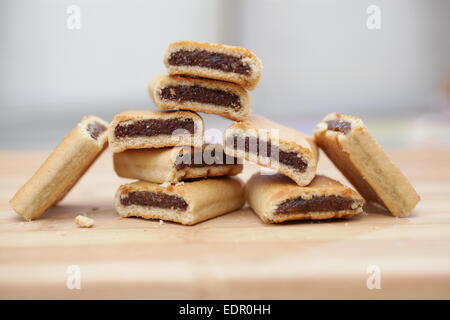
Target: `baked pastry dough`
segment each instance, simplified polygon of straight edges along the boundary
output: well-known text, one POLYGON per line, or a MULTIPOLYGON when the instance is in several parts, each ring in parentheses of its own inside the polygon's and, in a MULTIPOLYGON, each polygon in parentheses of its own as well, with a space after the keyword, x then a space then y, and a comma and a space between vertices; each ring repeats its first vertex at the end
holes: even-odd
POLYGON ((205 79, 176 76, 157 76, 150 82, 149 89, 149 94, 156 106, 162 109, 167 109, 188 110, 219 115, 232 120, 242 120, 246 118, 250 112, 250 100, 246 91, 240 86, 227 82, 205 79))
POLYGON ((409 215, 421 198, 408 180, 375 140, 361 120, 357 118, 336 113, 330 113, 318 124, 314 134, 316 143, 327 155, 334 164, 346 177, 366 200, 377 203, 385 207, 395 216, 403 217, 409 215))
POLYGON ((116 115, 110 125, 108 136, 110 146, 113 152, 121 152, 128 149, 157 148, 181 145, 201 147, 203 144, 203 120, 199 115, 193 112, 183 111, 163 111, 141 110, 131 110, 116 115))
POLYGON ((98 117, 92 116, 85 116, 78 125, 69 132, 32 177, 21 187, 10 201, 10 203, 15 212, 22 216, 26 220, 32 220, 41 216, 50 207, 62 199, 70 190, 106 147, 107 143, 107 133, 108 123, 98 117))
POLYGON ((281 125, 260 116, 250 115, 247 119, 241 122, 237 122, 232 125, 225 131, 224 144, 226 153, 232 156, 246 159, 263 166, 271 168, 293 179, 298 185, 303 186, 309 184, 315 176, 318 158, 318 153, 316 145, 310 137, 298 131, 281 125))
POLYGON ((225 177, 223 178, 217 178, 203 179, 171 185, 160 185, 148 182, 144 182, 140 181, 120 186, 116 194, 115 208, 121 217, 129 217, 133 216, 148 219, 158 219, 176 222, 186 225, 191 225, 241 208, 244 204, 245 200, 241 181, 236 178, 225 177))
POLYGON ((221 145, 207 145, 202 148, 184 147, 178 147, 151 149, 128 150, 118 153, 114 153, 114 168, 118 176, 128 178, 157 183, 162 183, 166 182, 175 183, 182 180, 205 177, 210 177, 230 175, 236 175, 242 172, 243 165, 238 163, 238 159, 228 156, 226 156, 221 145))
POLYGON ((238 47, 211 43, 203 43, 191 41, 178 41, 170 44, 166 50, 164 57, 164 62, 170 75, 186 75, 225 81, 238 84, 249 90, 254 89, 260 80, 262 71, 262 64, 259 58, 250 50, 238 47))
POLYGON ((309 185, 304 187, 298 186, 291 180, 281 174, 267 175, 261 173, 257 173, 250 178, 245 187, 245 193, 247 201, 254 211, 261 219, 264 223, 277 223, 290 220, 318 220, 334 218, 347 218, 357 214, 361 213, 364 202, 363 198, 355 191, 330 178, 318 174, 309 185))

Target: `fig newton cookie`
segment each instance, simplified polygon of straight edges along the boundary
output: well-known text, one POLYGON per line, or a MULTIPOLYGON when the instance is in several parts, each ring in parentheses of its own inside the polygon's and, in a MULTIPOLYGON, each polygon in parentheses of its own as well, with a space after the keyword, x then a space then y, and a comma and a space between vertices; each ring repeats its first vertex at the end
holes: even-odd
POLYGON ((151 82, 149 86, 149 95, 157 106, 162 109, 179 109, 216 114, 232 120, 242 120, 246 118, 250 112, 250 100, 246 91, 239 86, 231 83, 206 79, 192 78, 176 76, 157 76, 151 82))
POLYGON ((247 201, 254 211, 261 219, 264 223, 278 223, 293 220, 318 220, 334 218, 348 218, 360 213, 363 209, 364 199, 355 191, 328 177, 317 175, 308 186, 300 187, 291 180, 281 174, 269 175, 265 175, 258 173, 250 178, 245 187, 245 193, 247 201))
POLYGON ((227 45, 189 41, 178 41, 170 44, 164 55, 164 63, 170 75, 185 75, 220 80, 235 83, 247 89, 251 90, 256 87, 261 77, 262 69, 262 64, 260 60, 254 53, 247 49, 227 45))
POLYGON ((392 161, 369 132, 361 119, 336 113, 330 113, 318 124, 314 134, 316 143, 327 155, 334 164, 346 177, 366 200, 377 203, 383 206, 395 216, 401 217, 409 215, 420 199, 412 185, 400 170, 392 161))
POLYGON ((50 207, 55 204, 65 196, 106 147, 107 143, 107 133, 108 123, 98 117, 92 116, 88 116, 83 118, 79 124, 69 132, 32 177, 21 187, 10 201, 10 203, 15 212, 22 216, 26 220, 32 220, 41 216, 50 207))
POLYGON ((162 111, 140 110, 134 110, 121 113, 115 116, 111 123, 108 135, 109 143, 113 152, 121 152, 128 149, 157 148, 181 145, 201 147, 203 144, 203 121, 201 117, 194 112, 182 111, 162 111))
POLYGON ((120 186, 116 194, 115 208, 121 217, 139 217, 147 219, 158 219, 176 222, 186 225, 192 225, 217 216, 240 209, 244 205, 245 201, 241 180, 234 178, 224 177, 226 178, 216 178, 204 179, 172 185, 160 185, 153 183, 140 181, 120 186))
POLYGON ((179 147, 150 149, 128 150, 114 154, 114 168, 118 176, 128 178, 157 183, 162 183, 166 182, 175 183, 182 180, 197 178, 231 175, 236 175, 242 172, 243 165, 238 163, 238 159, 228 156, 224 153, 221 145, 207 145, 201 148, 187 147, 179 147))
POLYGON ((317 166, 318 156, 317 147, 311 138, 300 132, 290 128, 283 126, 260 116, 251 115, 244 121, 235 123, 226 129, 224 139, 225 152, 232 156, 242 158, 273 169, 287 176, 293 180, 299 185, 304 186, 311 182, 315 175, 317 166))

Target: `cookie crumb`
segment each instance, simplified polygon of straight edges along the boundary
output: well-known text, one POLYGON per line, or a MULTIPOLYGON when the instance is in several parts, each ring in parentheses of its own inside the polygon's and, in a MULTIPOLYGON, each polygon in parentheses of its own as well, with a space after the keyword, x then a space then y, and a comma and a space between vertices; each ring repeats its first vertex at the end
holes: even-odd
POLYGON ((75 223, 76 223, 78 227, 83 228, 90 228, 94 226, 94 220, 88 217, 82 215, 78 215, 75 219, 75 223))
POLYGON ((351 205, 351 209, 355 210, 356 209, 357 209, 359 205, 357 203, 353 202, 351 205))
POLYGON ((320 132, 325 131, 328 129, 328 125, 326 123, 322 122, 318 123, 316 126, 316 130, 320 132))
POLYGON ((159 225, 164 225, 164 221, 160 219, 159 221, 159 225))
POLYGON ((184 181, 180 181, 176 183, 175 186, 180 186, 184 185, 184 181))
POLYGON ((159 185, 159 186, 163 188, 166 188, 170 186, 172 184, 169 182, 165 182, 159 185))

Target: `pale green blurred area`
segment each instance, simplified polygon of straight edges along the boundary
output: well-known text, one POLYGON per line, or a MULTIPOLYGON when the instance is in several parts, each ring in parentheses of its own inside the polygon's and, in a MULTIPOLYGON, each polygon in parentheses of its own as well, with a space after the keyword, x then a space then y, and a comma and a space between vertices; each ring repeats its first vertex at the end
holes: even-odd
POLYGON ((419 118, 411 120, 393 120, 373 119, 366 122, 372 133, 383 146, 392 147, 425 147, 423 148, 443 147, 450 148, 450 126, 448 122, 436 119, 419 118))
MULTIPOLYGON (((165 72, 162 62, 163 51, 170 42, 178 40, 217 42, 246 47, 254 51, 264 63, 263 78, 258 87, 250 93, 253 112, 310 134, 316 124, 329 112, 340 112, 362 118, 379 142, 386 147, 449 146, 450 108, 449 88, 450 78, 450 0, 380 0, 375 2, 363 0, 169 0, 162 1, 52 0, 0 0, 0 108, 2 119, 0 130, 0 149, 52 149, 85 114, 94 114, 109 120, 123 110, 155 108, 146 93, 147 82, 155 75, 165 72), (71 31, 66 28, 67 7, 74 4, 81 8, 81 30, 71 31), (377 4, 381 10, 381 30, 367 30, 367 6, 377 4)), ((207 128, 223 129, 232 122, 216 116, 203 115, 207 128)))

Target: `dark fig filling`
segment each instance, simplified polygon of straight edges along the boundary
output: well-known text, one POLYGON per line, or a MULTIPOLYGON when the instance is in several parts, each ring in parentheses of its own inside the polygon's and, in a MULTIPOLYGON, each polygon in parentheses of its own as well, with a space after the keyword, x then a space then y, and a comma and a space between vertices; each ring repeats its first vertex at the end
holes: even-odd
POLYGON ((205 150, 198 150, 198 149, 193 152, 192 149, 189 151, 179 155, 175 161, 175 168, 178 170, 190 167, 202 167, 222 165, 229 165, 238 164, 238 159, 234 157, 225 154, 222 149, 214 149, 203 151, 205 150))
POLYGON ((314 196, 310 199, 306 200, 300 197, 292 199, 289 199, 279 204, 275 212, 279 214, 291 214, 295 213, 318 212, 336 211, 347 210, 352 210, 352 204, 355 202, 351 199, 340 196, 330 195, 328 196, 314 196))
POLYGON ((346 121, 334 120, 328 120, 330 121, 326 121, 326 122, 328 126, 328 130, 344 133, 342 134, 348 134, 351 130, 351 123, 346 121))
POLYGON ((196 66, 220 70, 226 72, 231 72, 249 76, 251 70, 250 66, 246 63, 243 62, 241 58, 221 53, 213 52, 205 50, 182 50, 184 49, 172 52, 167 62, 171 65, 178 66, 196 66))
POLYGON ((94 122, 92 123, 88 123, 86 127, 86 129, 90 135, 94 140, 97 140, 100 135, 101 134, 107 130, 107 127, 104 125, 98 122, 94 122))
POLYGON ((147 191, 132 191, 125 196, 120 199, 122 205, 126 206, 135 205, 150 207, 155 207, 159 208, 177 210, 186 211, 188 205, 184 199, 179 196, 162 193, 147 191))
POLYGON ((175 118, 173 119, 150 119, 140 120, 129 123, 118 124, 115 129, 114 133, 117 138, 132 137, 148 137, 158 135, 170 135, 176 130, 182 129, 187 131, 193 135, 195 128, 195 124, 193 119, 187 118, 175 118))
POLYGON ((228 138, 227 143, 228 146, 233 146, 233 148, 239 150, 252 153, 258 156, 263 156, 268 157, 274 160, 277 160, 281 163, 291 167, 301 172, 305 172, 308 166, 307 162, 303 160, 301 156, 296 153, 292 152, 286 152, 281 150, 276 146, 267 141, 263 141, 258 138, 254 138, 238 136, 232 136, 228 138), (250 149, 250 139, 252 143, 252 147, 250 149), (244 143, 241 142, 244 137, 244 143))
POLYGON ((216 89, 212 89, 196 85, 175 85, 164 87, 161 91, 160 96, 162 100, 167 100, 179 102, 195 102, 228 107, 237 110, 241 108, 240 97, 232 92, 216 89))

